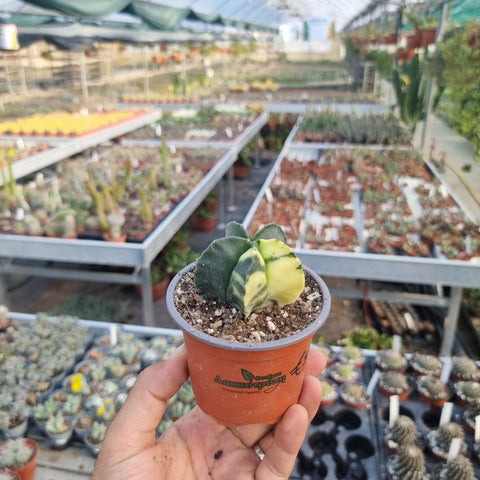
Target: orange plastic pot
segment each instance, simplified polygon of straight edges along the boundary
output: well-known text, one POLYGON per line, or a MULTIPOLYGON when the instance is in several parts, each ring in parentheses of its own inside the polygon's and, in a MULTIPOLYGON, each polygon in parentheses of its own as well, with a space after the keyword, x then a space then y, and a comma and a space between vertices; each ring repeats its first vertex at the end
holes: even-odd
POLYGON ((197 404, 203 411, 225 425, 232 426, 261 423, 275 424, 287 409, 298 401, 305 374, 304 368, 313 336, 326 320, 330 311, 331 299, 329 291, 323 280, 309 268, 304 267, 306 271, 318 284, 322 293, 323 305, 316 320, 301 332, 283 339, 260 343, 231 342, 215 338, 196 329, 182 318, 174 304, 173 295, 176 285, 185 271, 192 268, 193 263, 178 273, 171 282, 167 291, 166 303, 169 313, 183 331, 187 354, 187 360, 190 377, 197 404))
POLYGON ((25 438, 24 442, 34 450, 34 454, 28 463, 22 467, 14 471, 22 480, 34 480, 37 464, 38 455, 39 451, 39 447, 38 443, 34 440, 29 438, 25 438))

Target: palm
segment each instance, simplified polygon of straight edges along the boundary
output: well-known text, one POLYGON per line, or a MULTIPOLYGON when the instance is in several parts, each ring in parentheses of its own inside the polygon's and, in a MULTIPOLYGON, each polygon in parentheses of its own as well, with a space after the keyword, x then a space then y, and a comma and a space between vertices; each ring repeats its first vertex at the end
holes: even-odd
MULTIPOLYGON (((229 479, 242 480, 253 479, 262 480, 287 479, 293 467, 297 453, 303 441, 307 427, 317 409, 321 396, 321 384, 315 376, 306 375, 298 404, 292 405, 274 427, 262 424, 241 426, 232 429, 218 423, 211 417, 205 414, 197 407, 174 423, 156 440, 156 428, 166 406, 166 400, 176 392, 185 380, 187 375, 185 359, 178 358, 157 368, 165 369, 163 381, 167 378, 170 391, 164 396, 159 393, 161 378, 154 369, 140 375, 138 388, 133 389, 126 403, 109 429, 97 462, 92 480, 193 479, 229 479), (264 453, 263 461, 255 451, 260 448, 264 453), (176 371, 175 363, 182 367, 176 371)), ((317 358, 308 369, 317 376, 324 367, 324 359, 317 358)))

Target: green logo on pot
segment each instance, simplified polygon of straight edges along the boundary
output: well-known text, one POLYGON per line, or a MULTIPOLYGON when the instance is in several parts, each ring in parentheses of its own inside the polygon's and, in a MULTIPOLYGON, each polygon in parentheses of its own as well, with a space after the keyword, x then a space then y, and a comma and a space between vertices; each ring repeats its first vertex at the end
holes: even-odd
POLYGON ((255 389, 259 391, 267 387, 275 387, 267 390, 272 391, 277 385, 286 381, 286 376, 279 372, 273 374, 269 374, 265 376, 257 376, 245 369, 241 369, 242 375, 246 382, 222 379, 219 375, 216 376, 214 381, 224 386, 232 388, 245 389, 255 389))

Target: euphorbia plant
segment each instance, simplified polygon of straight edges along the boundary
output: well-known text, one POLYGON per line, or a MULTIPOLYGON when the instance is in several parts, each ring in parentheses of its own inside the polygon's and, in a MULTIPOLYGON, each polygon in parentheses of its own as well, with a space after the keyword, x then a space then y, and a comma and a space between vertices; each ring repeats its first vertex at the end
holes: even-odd
POLYGON ((287 244, 287 240, 282 228, 275 224, 268 224, 251 237, 242 225, 236 222, 230 222, 226 227, 226 236, 211 243, 198 259, 195 271, 195 285, 203 297, 220 300, 235 307, 246 317, 256 310, 276 304, 281 306, 294 302, 304 289, 305 278, 301 262, 287 244))

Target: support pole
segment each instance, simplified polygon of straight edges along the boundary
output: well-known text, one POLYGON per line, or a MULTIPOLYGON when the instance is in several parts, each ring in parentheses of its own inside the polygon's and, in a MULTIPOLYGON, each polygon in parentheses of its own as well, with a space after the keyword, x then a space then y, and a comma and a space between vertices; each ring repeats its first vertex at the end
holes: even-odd
MULTIPOLYGON (((431 107, 433 92, 434 92, 435 82, 433 78, 430 78, 427 89, 427 94, 425 108, 425 118, 423 123, 420 144, 420 150, 423 157, 424 154, 428 122, 428 118, 431 112, 431 107)), ((447 0, 442 0, 442 9, 437 29, 435 41, 435 45, 438 46, 438 44, 441 40, 443 36, 444 25, 446 24, 447 20, 448 11, 447 4, 447 0)))
POLYGON ((447 315, 444 320, 444 327, 442 344, 439 355, 442 357, 447 357, 451 356, 457 327, 463 290, 461 287, 451 287, 450 294, 450 301, 447 313, 447 315))
POLYGON ((79 56, 80 72, 80 77, 82 93, 82 97, 84 101, 88 100, 89 95, 88 90, 87 74, 86 69, 86 65, 84 52, 82 51, 83 52, 79 52, 79 56))

